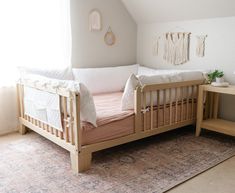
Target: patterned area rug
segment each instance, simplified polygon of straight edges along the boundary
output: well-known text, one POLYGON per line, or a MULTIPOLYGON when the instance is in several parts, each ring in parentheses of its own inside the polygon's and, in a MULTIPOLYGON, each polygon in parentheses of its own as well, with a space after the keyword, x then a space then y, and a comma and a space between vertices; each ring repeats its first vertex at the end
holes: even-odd
POLYGON ((3 193, 99 193, 158 193, 166 191, 175 186, 210 168, 227 159, 235 155, 235 140, 234 138, 210 132, 203 132, 202 137, 196 138, 191 128, 184 128, 176 131, 170 132, 128 144, 102 151, 94 154, 92 163, 92 167, 88 172, 74 176, 70 168, 70 160, 69 153, 51 142, 35 134, 7 145, 0 147, 0 192, 3 193))

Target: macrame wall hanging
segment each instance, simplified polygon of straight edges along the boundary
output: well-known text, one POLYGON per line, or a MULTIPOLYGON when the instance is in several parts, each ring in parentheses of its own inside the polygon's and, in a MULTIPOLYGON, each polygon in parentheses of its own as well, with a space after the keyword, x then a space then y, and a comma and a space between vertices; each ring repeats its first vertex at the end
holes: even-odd
POLYGON ((175 32, 173 33, 168 33, 164 34, 164 55, 163 57, 168 63, 176 65, 183 64, 189 61, 189 52, 190 34, 192 33, 186 32, 175 32))
POLYGON ((200 57, 204 57, 205 53, 205 40, 207 36, 208 35, 202 35, 200 36, 196 36, 197 40, 196 55, 196 56, 200 57))

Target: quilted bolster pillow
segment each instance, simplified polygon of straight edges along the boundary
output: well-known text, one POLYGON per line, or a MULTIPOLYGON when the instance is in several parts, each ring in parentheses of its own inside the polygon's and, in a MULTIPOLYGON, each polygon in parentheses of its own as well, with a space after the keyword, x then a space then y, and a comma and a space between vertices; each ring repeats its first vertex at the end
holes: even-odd
POLYGON ((32 84, 36 86, 61 89, 65 89, 70 91, 79 92, 80 94, 80 106, 81 120, 90 123, 96 127, 97 127, 96 120, 97 120, 96 111, 96 110, 92 94, 90 92, 84 84, 75 81, 69 80, 61 80, 49 78, 42 76, 38 75, 28 74, 29 75, 23 77, 20 81, 23 83, 28 83, 32 84))
POLYGON ((102 93, 115 92, 123 91, 126 83, 131 74, 137 74, 138 72, 138 66, 140 65, 134 64, 136 65, 121 66, 115 67, 95 68, 73 68, 73 73, 75 80, 84 84, 85 84, 92 94, 102 93))

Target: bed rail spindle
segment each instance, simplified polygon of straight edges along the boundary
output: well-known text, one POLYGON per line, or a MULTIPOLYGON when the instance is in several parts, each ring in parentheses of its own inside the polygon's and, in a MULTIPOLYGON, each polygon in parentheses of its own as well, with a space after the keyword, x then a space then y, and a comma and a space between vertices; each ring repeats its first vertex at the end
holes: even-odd
POLYGON ((159 114, 160 106, 160 92, 161 91, 157 90, 157 102, 156 107, 157 105, 156 114, 156 128, 158 128, 160 124, 159 125, 160 120, 159 122, 159 116, 160 112, 159 114))
MULTIPOLYGON (((72 100, 71 98, 69 103, 70 105, 70 122, 69 126, 70 134, 69 132, 70 138, 70 142, 73 146, 75 143, 74 128, 74 123, 75 119, 74 110, 76 109, 73 109, 73 100, 77 100, 76 99, 76 97, 72 100)), ((79 117, 80 119, 80 115, 79 113, 79 117)), ((80 126, 80 121, 79 124, 80 126)))
POLYGON ((181 122, 183 122, 184 118, 184 95, 185 87, 181 87, 181 110, 180 108, 181 112, 180 114, 181 118, 181 122))
POLYGON ((151 90, 150 95, 150 113, 151 115, 150 120, 151 124, 150 122, 151 131, 153 128, 153 93, 151 90))
POLYGON ((167 125, 166 124, 166 89, 164 89, 163 92, 163 126, 167 125))
POLYGON ((196 105, 194 109, 194 119, 196 119, 197 113, 197 99, 199 92, 199 85, 196 85, 195 87, 196 89, 196 93, 195 91, 196 95, 195 100, 195 105, 196 105))
POLYGON ((143 92, 143 105, 144 113, 143 111, 144 115, 143 114, 144 117, 144 131, 146 131, 147 127, 147 118, 146 105, 146 92, 143 92))
POLYGON ((46 125, 47 124, 43 123, 43 130, 46 130, 46 125))
POLYGON ((169 99, 170 103, 169 114, 169 125, 172 125, 172 112, 173 114, 172 109, 172 89, 169 89, 169 99))
POLYGON ((50 132, 49 125, 47 123, 46 128, 47 132, 50 132))
MULTIPOLYGON (((69 137, 68 126, 67 117, 68 119, 67 106, 67 99, 66 97, 62 97, 62 104, 64 115, 64 120, 63 124, 64 122, 63 126, 64 124, 65 139, 66 142, 69 142, 69 137)), ((71 114, 70 116, 72 116, 71 114)))
POLYGON ((60 136, 59 135, 58 130, 57 129, 53 129, 55 130, 56 137, 60 136))
POLYGON ((187 89, 186 93, 187 91, 186 98, 187 98, 186 101, 187 101, 186 104, 186 120, 189 120, 189 103, 190 97, 189 93, 191 86, 190 88, 188 85, 187 89))
POLYGON ((175 88, 175 123, 179 122, 178 121, 178 88, 175 88))
POLYGON ((49 126, 50 130, 50 132, 53 136, 54 134, 54 132, 53 127, 49 126))
POLYGON ((138 86, 134 92, 134 102, 135 106, 134 104, 135 118, 135 133, 137 133, 141 132, 142 126, 142 115, 141 111, 142 105, 141 107, 142 103, 142 98, 141 100, 142 94, 140 86, 139 88, 138 86))
POLYGON ((60 131, 59 134, 60 139, 64 139, 63 136, 63 132, 60 131))
POLYGON ((195 86, 192 86, 192 98, 191 102, 192 100, 191 114, 191 119, 194 119, 194 104, 195 100, 194 102, 195 98, 194 100, 195 96, 195 86))

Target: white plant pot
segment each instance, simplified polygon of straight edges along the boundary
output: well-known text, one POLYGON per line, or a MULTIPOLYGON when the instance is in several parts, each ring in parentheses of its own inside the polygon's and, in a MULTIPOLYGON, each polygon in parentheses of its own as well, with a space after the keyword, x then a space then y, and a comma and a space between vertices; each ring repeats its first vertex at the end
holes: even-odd
POLYGON ((216 78, 216 83, 223 83, 224 82, 224 78, 222 77, 220 78, 216 78))

